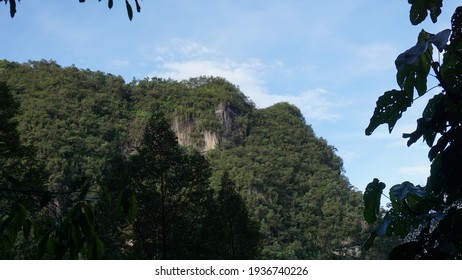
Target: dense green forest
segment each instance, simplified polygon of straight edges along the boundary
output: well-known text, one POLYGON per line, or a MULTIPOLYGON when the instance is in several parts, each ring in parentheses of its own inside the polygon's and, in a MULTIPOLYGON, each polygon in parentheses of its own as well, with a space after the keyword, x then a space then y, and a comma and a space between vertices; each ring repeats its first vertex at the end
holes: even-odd
POLYGON ((125 82, 120 76, 70 67, 62 67, 53 61, 32 61, 22 64, 1 60, 0 65, 0 166, 0 233, 0 257, 10 259, 68 258, 145 259, 356 259, 385 257, 389 245, 382 243, 365 253, 360 248, 371 229, 364 221, 362 194, 350 185, 344 174, 342 161, 325 139, 318 138, 295 106, 282 102, 260 110, 236 86, 221 78, 201 77, 182 81, 154 78, 125 82))

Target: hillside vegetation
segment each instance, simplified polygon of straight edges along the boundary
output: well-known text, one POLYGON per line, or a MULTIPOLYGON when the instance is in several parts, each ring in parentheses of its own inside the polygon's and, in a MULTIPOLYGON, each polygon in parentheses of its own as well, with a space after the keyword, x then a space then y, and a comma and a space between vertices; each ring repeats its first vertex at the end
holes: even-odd
POLYGON ((2 258, 210 259, 351 259, 384 257, 379 246, 367 256, 359 249, 370 229, 363 222, 362 195, 351 186, 344 174, 342 161, 325 139, 318 138, 295 106, 283 102, 260 110, 236 86, 221 78, 202 77, 181 81, 152 78, 127 83, 119 76, 71 67, 63 67, 52 61, 32 61, 22 64, 2 60, 0 64, 1 97, 8 101, 1 109, 5 127, 1 127, 2 158, 0 215, 2 258))

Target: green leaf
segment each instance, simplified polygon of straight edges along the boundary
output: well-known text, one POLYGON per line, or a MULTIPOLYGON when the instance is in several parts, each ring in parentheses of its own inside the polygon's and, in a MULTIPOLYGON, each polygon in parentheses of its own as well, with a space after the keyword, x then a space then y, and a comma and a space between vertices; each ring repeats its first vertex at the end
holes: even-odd
POLYGON ((364 202, 365 202, 364 215, 365 220, 369 223, 374 223, 379 215, 380 205, 380 201, 383 190, 385 188, 385 184, 379 181, 378 179, 374 179, 373 182, 369 183, 366 188, 365 192, 363 196, 364 202))
POLYGON ((393 90, 385 92, 376 102, 376 107, 373 115, 370 120, 369 124, 365 131, 365 135, 371 135, 373 132, 379 125, 387 123, 388 124, 389 132, 391 133, 397 121, 397 120, 401 118, 403 112, 407 110, 407 108, 411 106, 413 101, 411 97, 403 90, 393 90))

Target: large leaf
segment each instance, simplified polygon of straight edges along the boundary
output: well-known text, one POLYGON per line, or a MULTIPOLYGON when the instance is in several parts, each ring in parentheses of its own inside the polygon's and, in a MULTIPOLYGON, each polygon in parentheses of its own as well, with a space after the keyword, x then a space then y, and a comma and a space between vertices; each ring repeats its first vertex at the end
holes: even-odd
POLYGON ((407 110, 412 104, 412 96, 409 96, 405 91, 401 90, 393 90, 385 92, 376 102, 376 107, 373 115, 370 120, 369 124, 365 131, 366 135, 371 135, 373 132, 379 125, 387 123, 389 128, 389 132, 391 133, 397 121, 397 120, 401 118, 403 112, 407 110))
POLYGON ((436 23, 438 17, 441 13, 442 12, 443 0, 429 0, 427 5, 428 9, 430 12, 430 16, 433 23, 436 23))
POLYGON ((428 47, 428 42, 424 41, 424 42, 417 43, 416 45, 409 49, 399 55, 395 61, 395 65, 398 71, 402 71, 404 69, 404 65, 407 64, 412 64, 416 63, 419 57, 427 51, 428 47))
POLYGON ((424 21, 428 14, 428 10, 430 13, 430 17, 433 22, 436 23, 438 17, 441 13, 441 9, 443 4, 441 0, 408 0, 408 3, 411 4, 410 15, 410 20, 413 25, 417 25, 424 21))
POLYGON ((367 185, 365 192, 363 196, 364 202, 365 202, 364 215, 365 220, 369 223, 374 223, 376 220, 380 210, 380 200, 384 187, 385 189, 385 184, 381 182, 375 178, 372 182, 367 185))
POLYGON ((396 185, 391 188, 390 189, 390 193, 394 194, 398 200, 403 200, 409 194, 415 195, 419 197, 424 197, 425 195, 425 191, 422 187, 418 186, 415 186, 411 183, 407 181, 400 184, 396 185))
POLYGON ((429 38, 433 35, 423 30, 419 34, 416 45, 398 56, 395 62, 396 67, 398 71, 397 76, 397 82, 401 89, 405 91, 412 99, 413 97, 415 87, 420 97, 427 92, 427 78, 430 72, 432 59, 433 47, 429 42, 429 38))
POLYGON ((431 35, 429 39, 429 42, 435 45, 440 53, 441 52, 442 52, 446 46, 452 31, 450 30, 452 29, 446 29, 434 35, 431 35))

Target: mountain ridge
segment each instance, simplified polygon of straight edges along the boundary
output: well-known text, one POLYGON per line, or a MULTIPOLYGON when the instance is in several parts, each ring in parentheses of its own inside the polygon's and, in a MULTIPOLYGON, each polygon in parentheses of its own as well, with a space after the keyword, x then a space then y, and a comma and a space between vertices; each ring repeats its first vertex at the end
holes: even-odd
POLYGON ((129 156, 139 144, 145 124, 152 112, 162 112, 169 121, 179 143, 190 149, 195 149, 203 153, 210 163, 213 171, 210 180, 211 186, 219 186, 220 177, 227 173, 246 203, 251 217, 258 222, 263 237, 261 259, 355 259, 363 257, 360 247, 367 234, 368 227, 363 222, 361 193, 355 190, 344 175, 343 161, 325 139, 318 138, 297 107, 286 102, 278 103, 263 109, 257 109, 254 103, 240 91, 238 87, 219 77, 200 77, 182 81, 168 79, 148 78, 127 83, 119 76, 71 67, 62 67, 52 61, 32 61, 22 64, 1 60, 0 65, 1 79, 6 81, 21 105, 21 114, 17 117, 23 142, 37 146, 38 157, 46 160, 47 169, 50 173, 49 186, 55 189, 67 188, 82 177, 88 177, 97 182, 106 175, 106 164, 111 161, 115 150, 129 156))

